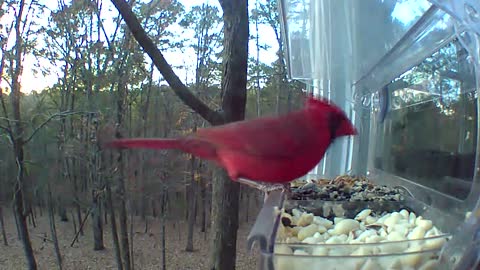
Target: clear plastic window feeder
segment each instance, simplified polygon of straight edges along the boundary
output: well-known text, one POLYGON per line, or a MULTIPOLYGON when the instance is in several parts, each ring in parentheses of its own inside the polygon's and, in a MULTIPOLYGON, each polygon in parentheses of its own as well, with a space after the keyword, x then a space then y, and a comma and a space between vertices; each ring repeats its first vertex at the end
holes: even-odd
POLYGON ((359 136, 337 141, 328 151, 321 163, 303 179, 307 183, 299 188, 313 187, 322 180, 327 192, 314 198, 276 192, 269 193, 248 238, 248 247, 260 244, 261 269, 424 269, 477 269, 480 258, 480 198, 479 143, 480 29, 480 2, 476 0, 347 0, 281 0, 279 4, 289 74, 292 79, 302 80, 313 94, 327 97, 346 111, 359 132, 359 136), (344 195, 326 179, 334 179, 351 190, 357 186, 389 195, 394 189, 400 193, 393 200, 354 199, 351 193, 344 195), (347 196, 345 201, 331 200, 339 196, 347 196))

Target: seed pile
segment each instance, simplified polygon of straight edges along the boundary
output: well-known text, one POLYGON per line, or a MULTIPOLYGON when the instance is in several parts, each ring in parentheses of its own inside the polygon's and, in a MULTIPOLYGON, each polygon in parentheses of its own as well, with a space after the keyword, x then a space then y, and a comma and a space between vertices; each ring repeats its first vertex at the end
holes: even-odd
POLYGON ((404 190, 396 187, 392 188, 380 185, 376 185, 364 177, 359 177, 344 175, 331 180, 325 179, 320 179, 307 184, 294 187, 291 188, 291 192, 290 199, 295 200, 312 200, 335 201, 349 201, 353 202, 364 201, 402 201, 405 195, 406 195, 404 190))

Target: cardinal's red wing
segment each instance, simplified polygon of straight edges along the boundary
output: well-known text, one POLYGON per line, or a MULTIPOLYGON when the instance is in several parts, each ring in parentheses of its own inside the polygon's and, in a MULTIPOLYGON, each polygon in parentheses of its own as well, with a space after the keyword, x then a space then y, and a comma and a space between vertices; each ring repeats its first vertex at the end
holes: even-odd
POLYGON ((314 131, 303 113, 277 118, 262 118, 249 121, 232 123, 224 126, 197 130, 197 136, 215 145, 219 148, 224 148, 242 152, 248 154, 264 157, 289 158, 300 154, 307 149, 314 147, 313 142, 318 140, 319 135, 318 131, 314 131))

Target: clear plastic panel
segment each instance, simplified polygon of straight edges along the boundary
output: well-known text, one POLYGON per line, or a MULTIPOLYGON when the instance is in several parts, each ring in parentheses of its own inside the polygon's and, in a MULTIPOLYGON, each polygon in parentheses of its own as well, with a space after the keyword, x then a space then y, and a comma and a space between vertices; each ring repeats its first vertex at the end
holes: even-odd
POLYGON ((436 252, 428 251, 422 251, 418 252, 412 252, 408 254, 395 254, 368 256, 327 256, 321 257, 317 256, 277 255, 273 257, 274 270, 297 270, 316 269, 329 270, 352 269, 373 269, 377 270, 400 269, 427 269, 448 270, 446 266, 439 263, 437 259, 438 256, 436 252))
POLYGON ((353 218, 365 205, 358 206, 358 202, 331 202, 318 200, 312 201, 307 200, 297 201, 283 200, 280 192, 274 192, 267 197, 264 207, 258 217, 256 223, 249 236, 249 246, 252 247, 254 240, 259 242, 261 249, 261 262, 260 269, 276 270, 287 269, 387 269, 451 269, 447 267, 442 268, 439 258, 441 248, 451 237, 451 233, 463 220, 463 215, 453 215, 449 212, 433 208, 418 201, 406 198, 403 202, 368 202, 368 208, 373 209, 379 213, 383 210, 390 212, 401 209, 407 209, 426 219, 433 220, 432 224, 439 229, 442 233, 415 239, 395 241, 388 241, 357 243, 330 243, 326 242, 311 244, 295 242, 289 242, 287 232, 281 229, 279 218, 272 217, 280 214, 279 208, 290 209, 323 209, 323 214, 327 208, 337 209, 341 208, 346 210, 345 217, 353 218), (279 204, 277 209, 274 204, 279 204))
POLYGON ((302 0, 304 1, 282 1, 284 20, 287 25, 285 30, 289 59, 289 68, 292 78, 309 80, 313 79, 328 80, 337 71, 342 70, 351 74, 352 81, 358 80, 364 75, 388 52, 394 47, 397 43, 431 6, 427 0, 410 0, 402 1, 386 0, 338 1, 334 0, 320 1, 302 0))
POLYGON ((372 92, 376 92, 400 74, 406 71, 417 64, 450 41, 455 37, 455 33, 454 20, 447 14, 435 7, 431 7, 422 17, 405 35, 389 52, 366 73, 358 80, 354 82, 358 98, 372 92))
POLYGON ((470 193, 475 163, 476 135, 476 122, 475 77, 472 64, 466 58, 471 57, 456 38, 459 30, 466 28, 457 24, 452 16, 426 1, 353 1, 305 1, 285 1, 281 2, 289 59, 289 69, 293 78, 309 80, 319 95, 326 96, 345 110, 361 134, 350 141, 337 142, 328 151, 323 161, 321 171, 317 168, 315 172, 331 177, 348 171, 361 174, 366 172, 368 162, 374 163, 373 167, 392 175, 408 179, 421 185, 463 200, 470 193), (380 93, 383 103, 372 103, 372 93, 380 93), (389 118, 377 126, 377 121, 382 121, 386 111, 390 111, 389 118), (380 118, 371 112, 381 112, 380 118))
POLYGON ((405 70, 416 64, 454 36, 454 27, 450 16, 433 6, 427 1, 410 0, 400 1, 364 0, 336 1, 332 0, 318 1, 285 1, 281 1, 282 18, 286 39, 289 70, 292 78, 302 80, 312 87, 315 94, 326 97, 344 110, 362 135, 360 137, 339 139, 330 147, 321 163, 311 173, 324 175, 331 177, 348 172, 357 173, 366 173, 366 160, 369 131, 369 99, 364 99, 382 87, 405 70))
POLYGON ((374 167, 387 172, 416 182, 421 185, 432 188, 460 199, 465 199, 470 191, 474 173, 477 131, 477 116, 475 76, 471 66, 467 61, 468 54, 464 48, 455 40, 435 53, 388 85, 385 91, 380 94, 385 95, 387 113, 383 123, 378 122, 374 139, 375 143, 370 146, 375 149, 374 167))
MULTIPOLYGON (((478 262, 478 252, 480 217, 480 185, 478 170, 478 150, 480 146, 478 134, 478 95, 480 67, 480 4, 474 0, 436 0, 426 1, 404 0, 356 0, 342 1, 282 0, 280 4, 288 58, 288 69, 292 78, 302 80, 318 94, 329 98, 345 110, 361 134, 348 143, 337 143, 329 149, 322 165, 323 170, 314 170, 329 177, 343 173, 342 169, 334 168, 336 163, 351 173, 362 173, 368 169, 368 177, 378 183, 393 186, 400 185, 408 189, 416 199, 443 212, 435 216, 440 223, 455 219, 447 217, 446 213, 463 216, 466 211, 474 211, 466 223, 457 218, 461 225, 453 230, 447 230, 454 235, 444 248, 442 265, 449 265, 448 269, 468 269, 468 265, 478 262)), ((289 256, 282 257, 263 254, 268 265, 277 264, 279 259, 292 263, 289 256)), ((354 263, 359 258, 332 258, 322 257, 323 267, 330 259, 333 264, 349 260, 354 263)), ((313 263, 307 255, 299 260, 313 263)))

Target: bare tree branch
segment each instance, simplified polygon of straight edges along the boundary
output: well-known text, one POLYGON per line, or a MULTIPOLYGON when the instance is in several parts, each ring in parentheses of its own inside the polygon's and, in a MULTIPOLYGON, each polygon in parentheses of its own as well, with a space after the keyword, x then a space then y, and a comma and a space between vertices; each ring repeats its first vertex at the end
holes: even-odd
POLYGON ((0 117, 0 120, 4 120, 8 123, 13 122, 15 122, 18 121, 10 118, 4 117, 0 117))
POLYGON ((11 141, 12 139, 13 141, 13 135, 11 129, 7 128, 9 127, 1 126, 0 124, 0 130, 4 130, 8 135, 11 141))
POLYGON ((67 111, 63 111, 65 112, 61 112, 53 114, 37 127, 36 127, 32 133, 24 142, 24 144, 26 144, 30 141, 31 141, 34 136, 46 125, 52 120, 57 117, 62 117, 70 115, 81 114, 93 114, 96 112, 73 111, 75 112, 67 111))
POLYGON ((175 73, 170 65, 142 27, 131 8, 125 0, 111 0, 121 15, 128 27, 139 44, 149 56, 157 68, 176 94, 182 101, 200 115, 207 121, 213 125, 217 125, 224 122, 223 115, 218 112, 211 109, 190 91, 188 87, 184 84, 175 73))

